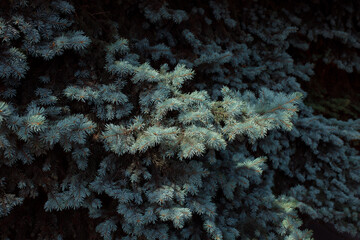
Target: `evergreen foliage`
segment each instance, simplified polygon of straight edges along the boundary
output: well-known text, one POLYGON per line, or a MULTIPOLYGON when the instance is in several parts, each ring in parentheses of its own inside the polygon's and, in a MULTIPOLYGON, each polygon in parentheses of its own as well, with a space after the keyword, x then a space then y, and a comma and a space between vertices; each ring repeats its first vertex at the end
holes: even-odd
POLYGON ((308 93, 301 88, 303 82, 316 81, 315 64, 330 64, 350 74, 358 73, 360 40, 356 31, 359 27, 359 4, 355 1, 335 1, 331 4, 303 0, 293 5, 280 1, 239 1, 211 1, 204 3, 168 1, 83 1, 5 0, 0 5, 0 239, 120 239, 124 240, 157 239, 212 239, 216 240, 255 239, 312 239, 312 230, 302 222, 317 219, 332 224, 338 232, 360 238, 360 188, 360 155, 353 142, 360 139, 360 122, 359 117, 345 121, 324 117, 302 102, 308 93), (333 44, 343 44, 344 54, 338 55, 333 44))

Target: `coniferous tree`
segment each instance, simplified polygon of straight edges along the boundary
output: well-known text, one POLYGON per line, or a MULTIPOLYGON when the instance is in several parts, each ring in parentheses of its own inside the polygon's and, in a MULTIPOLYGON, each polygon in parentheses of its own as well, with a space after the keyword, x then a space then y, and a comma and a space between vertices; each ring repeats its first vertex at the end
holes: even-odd
POLYGON ((328 64, 347 74, 357 74, 360 42, 356 31, 359 27, 357 1, 335 1, 331 4, 304 1, 291 5, 282 1, 245 2, 217 1, 189 3, 174 1, 46 1, 7 0, 0 2, 0 234, 2 239, 115 239, 312 239, 312 231, 302 224, 304 220, 317 219, 331 223, 338 231, 359 237, 359 205, 360 157, 353 143, 359 140, 360 119, 343 121, 318 115, 302 101, 308 94, 302 87, 304 83, 317 80, 315 65, 328 64), (340 56, 333 44, 343 44, 344 53, 340 56))

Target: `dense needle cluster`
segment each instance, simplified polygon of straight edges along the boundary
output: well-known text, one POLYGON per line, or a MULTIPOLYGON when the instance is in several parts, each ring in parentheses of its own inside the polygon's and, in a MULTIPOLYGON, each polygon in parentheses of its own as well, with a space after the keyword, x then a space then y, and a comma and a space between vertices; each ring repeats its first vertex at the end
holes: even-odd
POLYGON ((282 2, 275 8, 273 1, 242 1, 242 5, 228 1, 210 1, 206 3, 181 3, 177 1, 103 1, 43 1, 7 0, 0 4, 0 239, 103 239, 141 240, 146 239, 225 239, 312 239, 312 230, 302 226, 304 219, 317 219, 332 224, 337 231, 355 236, 360 230, 358 215, 360 211, 360 156, 351 143, 359 139, 360 119, 343 121, 318 115, 302 101, 307 94, 300 85, 314 77, 315 63, 330 64, 349 73, 359 71, 360 36, 356 33, 360 20, 356 1, 333 1, 340 13, 332 15, 331 9, 321 10, 317 4, 305 0, 292 6, 282 2), (334 47, 324 53, 312 54, 310 47, 326 40, 329 45, 340 42, 347 53, 338 56, 334 47), (76 221, 78 213, 85 225, 71 226, 64 219, 76 221), (26 217, 34 206, 37 212, 31 220, 26 217), (317 13, 317 19, 310 18, 313 12, 317 13))

